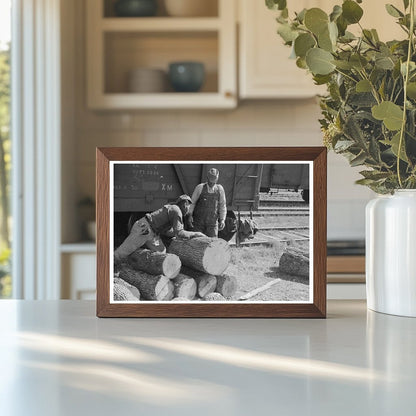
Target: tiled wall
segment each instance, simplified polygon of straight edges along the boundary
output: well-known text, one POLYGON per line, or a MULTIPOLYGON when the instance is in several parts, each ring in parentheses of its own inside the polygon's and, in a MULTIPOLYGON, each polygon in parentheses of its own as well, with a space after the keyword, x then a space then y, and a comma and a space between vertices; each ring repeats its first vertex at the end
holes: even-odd
MULTIPOLYGON (((182 111, 95 112, 87 110, 85 104, 85 76, 84 25, 82 11, 82 2, 76 0, 77 6, 74 11, 76 24, 74 37, 65 41, 71 45, 71 50, 66 49, 68 68, 64 68, 63 102, 68 114, 64 121, 64 127, 67 137, 63 147, 64 186, 72 194, 63 196, 63 211, 73 212, 76 201, 85 196, 94 196, 95 188, 95 146, 114 146, 302 146, 321 145, 321 135, 318 122, 319 108, 315 100, 265 101, 242 101, 237 109, 230 111, 182 111)), ((328 238, 362 238, 364 234, 364 206, 373 195, 365 188, 354 185, 359 169, 352 170, 343 158, 330 153, 328 161, 328 238)), ((63 237, 65 241, 76 239, 72 225, 64 226, 63 237)))

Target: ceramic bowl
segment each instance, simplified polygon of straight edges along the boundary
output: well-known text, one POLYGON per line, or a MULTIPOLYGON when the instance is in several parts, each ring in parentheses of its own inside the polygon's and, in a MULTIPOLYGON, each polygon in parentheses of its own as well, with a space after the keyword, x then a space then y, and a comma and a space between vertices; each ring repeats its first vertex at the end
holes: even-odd
POLYGON ((114 9, 116 16, 123 17, 147 17, 156 15, 157 9, 157 4, 156 0, 118 0, 114 5, 114 9))
POLYGON ((132 93, 161 93, 167 91, 167 75, 165 71, 160 69, 144 68, 137 68, 130 71, 128 78, 128 91, 132 93))
POLYGON ((196 92, 200 90, 204 82, 205 76, 205 71, 204 64, 200 62, 195 62, 186 61, 182 62, 174 62, 169 65, 169 79, 173 89, 178 92, 196 92))

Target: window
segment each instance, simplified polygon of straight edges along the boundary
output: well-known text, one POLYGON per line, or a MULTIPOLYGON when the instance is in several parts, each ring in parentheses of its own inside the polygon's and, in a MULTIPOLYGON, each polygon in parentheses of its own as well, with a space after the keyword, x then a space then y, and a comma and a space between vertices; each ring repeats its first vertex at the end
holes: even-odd
POLYGON ((10 63, 11 27, 11 0, 0 0, 0 298, 7 298, 11 297, 12 289, 10 261, 11 254, 10 227, 11 223, 10 206, 10 181, 11 161, 10 114, 10 63))

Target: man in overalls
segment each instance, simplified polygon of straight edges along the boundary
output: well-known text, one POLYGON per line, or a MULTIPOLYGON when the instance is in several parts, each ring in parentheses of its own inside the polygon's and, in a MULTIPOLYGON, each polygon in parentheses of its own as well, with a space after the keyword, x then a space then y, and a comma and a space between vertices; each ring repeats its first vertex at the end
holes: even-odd
POLYGON ((116 263, 121 261, 140 247, 144 247, 153 251, 166 252, 166 248, 162 242, 161 235, 186 239, 198 237, 205 237, 204 233, 198 232, 184 231, 183 218, 188 212, 192 199, 187 195, 181 195, 174 204, 167 204, 158 210, 148 214, 134 223, 128 236, 118 248, 114 251, 114 260, 116 263))
POLYGON ((192 204, 189 210, 192 219, 191 223, 192 223, 194 231, 198 231, 203 233, 209 237, 218 237, 218 231, 223 229, 225 227, 226 209, 226 201, 224 189, 220 184, 217 184, 219 176, 219 171, 212 167, 207 174, 207 182, 197 185, 192 196, 192 204))

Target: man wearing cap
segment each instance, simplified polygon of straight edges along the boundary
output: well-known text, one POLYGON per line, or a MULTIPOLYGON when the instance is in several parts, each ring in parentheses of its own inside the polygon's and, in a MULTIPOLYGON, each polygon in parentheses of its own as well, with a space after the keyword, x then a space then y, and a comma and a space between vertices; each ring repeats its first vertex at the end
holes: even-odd
POLYGON ((194 230, 202 232, 210 237, 218 237, 218 231, 224 229, 225 225, 226 211, 226 201, 224 189, 220 184, 217 184, 219 177, 219 171, 215 168, 211 168, 207 174, 207 182, 197 185, 192 196, 192 204, 189 210, 192 219, 191 221, 194 230))
POLYGON ((205 237, 202 232, 192 232, 184 230, 183 221, 183 217, 188 213, 192 200, 188 195, 181 195, 175 202, 175 204, 168 204, 157 210, 146 215, 134 223, 128 236, 118 248, 114 251, 114 260, 117 262, 125 258, 139 248, 143 246, 153 251, 165 252, 166 249, 159 235, 164 235, 170 237, 186 238, 205 237))

